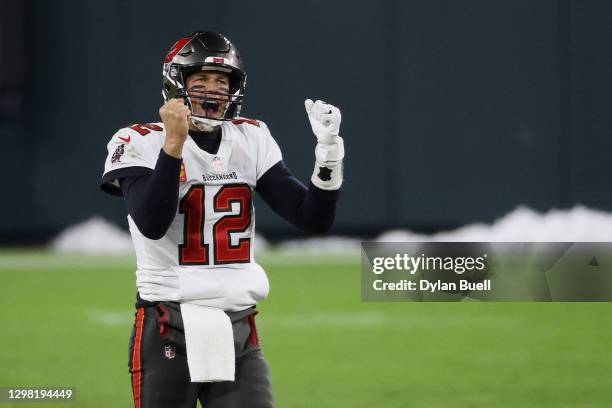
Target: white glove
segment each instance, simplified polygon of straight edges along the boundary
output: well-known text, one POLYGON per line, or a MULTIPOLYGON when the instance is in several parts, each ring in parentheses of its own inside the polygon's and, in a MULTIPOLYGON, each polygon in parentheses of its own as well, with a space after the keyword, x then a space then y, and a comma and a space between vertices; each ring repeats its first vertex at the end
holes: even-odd
POLYGON ((341 120, 341 115, 340 110, 336 107, 319 100, 314 102, 310 99, 305 99, 305 105, 306 111, 313 131, 319 143, 333 143, 335 137, 338 137, 341 120))
POLYGON ((308 98, 305 102, 305 106, 310 124, 318 142, 315 151, 316 162, 313 174, 311 180, 314 185, 325 190, 335 190, 339 189, 342 183, 342 161, 344 157, 344 147, 343 140, 339 135, 339 130, 341 119, 341 115, 340 110, 336 107, 319 100, 315 102, 308 98))

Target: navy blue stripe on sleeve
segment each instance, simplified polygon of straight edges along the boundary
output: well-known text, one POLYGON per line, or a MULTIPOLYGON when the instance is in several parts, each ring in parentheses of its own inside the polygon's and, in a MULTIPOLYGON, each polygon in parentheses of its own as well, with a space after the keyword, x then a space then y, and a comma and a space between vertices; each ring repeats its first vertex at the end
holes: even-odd
POLYGON ((168 155, 162 149, 154 170, 149 174, 124 177, 119 180, 129 214, 142 234, 149 239, 157 240, 164 236, 175 217, 178 205, 180 168, 182 160, 168 155))

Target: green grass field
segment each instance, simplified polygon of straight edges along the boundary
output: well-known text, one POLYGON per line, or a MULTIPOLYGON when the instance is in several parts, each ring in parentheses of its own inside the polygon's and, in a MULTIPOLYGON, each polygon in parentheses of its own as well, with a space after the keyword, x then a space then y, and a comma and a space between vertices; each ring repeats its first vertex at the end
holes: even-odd
MULTIPOLYGON (((271 253, 258 259, 268 271, 271 284, 271 297, 260 305, 258 321, 263 350, 271 366, 278 407, 612 407, 612 303, 361 303, 359 257, 282 256, 271 253)), ((72 256, 30 251, 0 252, 2 339, 0 350, 0 386, 75 386, 78 400, 73 403, 53 403, 53 407, 132 407, 129 377, 127 370, 128 342, 134 311, 134 258, 72 256)), ((0 407, 41 407, 40 403, 0 403, 0 407)))

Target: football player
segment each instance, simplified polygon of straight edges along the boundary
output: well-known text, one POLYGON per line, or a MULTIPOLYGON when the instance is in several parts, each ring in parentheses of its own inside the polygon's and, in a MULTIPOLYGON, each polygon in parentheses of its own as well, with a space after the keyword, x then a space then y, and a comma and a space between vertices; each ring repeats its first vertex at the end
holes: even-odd
POLYGON ((327 232, 332 224, 342 182, 343 140, 339 135, 341 116, 339 109, 322 101, 305 100, 307 117, 317 140, 313 174, 307 187, 294 177, 283 161, 280 149, 264 122, 240 117, 247 75, 238 49, 223 35, 212 32, 195 32, 177 40, 163 61, 163 94, 165 102, 159 111, 162 122, 135 124, 119 130, 110 140, 101 187, 106 192, 124 197, 128 213, 128 222, 137 258, 136 282, 137 288, 136 318, 131 338, 129 364, 136 407, 195 407, 198 399, 208 408, 233 407, 270 407, 274 405, 268 367, 259 346, 254 317, 256 303, 268 296, 269 286, 265 272, 254 260, 255 215, 252 199, 254 190, 277 213, 295 226, 310 232, 327 232), (206 346, 198 342, 197 333, 208 337, 205 344, 214 344, 221 351, 229 343, 232 370, 227 371, 219 353, 207 353, 206 346), (226 319, 230 337, 223 330, 226 319))

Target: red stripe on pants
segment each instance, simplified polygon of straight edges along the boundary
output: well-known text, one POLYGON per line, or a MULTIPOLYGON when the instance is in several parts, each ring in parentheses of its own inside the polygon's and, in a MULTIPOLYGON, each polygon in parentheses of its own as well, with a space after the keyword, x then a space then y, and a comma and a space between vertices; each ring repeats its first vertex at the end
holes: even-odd
POLYGON ((136 325, 136 330, 133 350, 132 359, 132 380, 134 400, 135 408, 141 408, 141 387, 142 383, 141 360, 141 351, 144 315, 144 308, 137 308, 136 325))
POLYGON ((248 318, 248 322, 251 330, 249 336, 249 341, 252 346, 257 347, 259 344, 259 340, 256 326, 255 321, 255 315, 258 313, 253 313, 246 318, 248 318))

